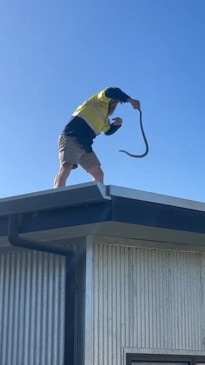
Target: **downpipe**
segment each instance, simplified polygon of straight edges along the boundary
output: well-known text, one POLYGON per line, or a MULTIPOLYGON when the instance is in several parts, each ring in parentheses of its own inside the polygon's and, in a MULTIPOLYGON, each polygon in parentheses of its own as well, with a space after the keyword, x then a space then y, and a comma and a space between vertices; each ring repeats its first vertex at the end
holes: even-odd
POLYGON ((26 239, 19 236, 19 224, 21 216, 17 214, 13 214, 9 216, 8 225, 8 240, 11 245, 15 247, 22 248, 24 248, 32 250, 37 250, 37 251, 53 253, 54 254, 67 256, 74 255, 74 251, 68 251, 68 250, 56 247, 50 246, 41 241, 30 239, 26 239))

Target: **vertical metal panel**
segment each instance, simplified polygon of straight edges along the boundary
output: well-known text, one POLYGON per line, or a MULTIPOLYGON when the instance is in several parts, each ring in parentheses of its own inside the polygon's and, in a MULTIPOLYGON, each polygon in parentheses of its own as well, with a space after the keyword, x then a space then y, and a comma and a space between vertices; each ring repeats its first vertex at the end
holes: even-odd
POLYGON ((0 365, 59 365, 63 364, 64 349, 64 329, 65 295, 65 257, 34 251, 23 251, 21 252, 13 252, 0 255, 0 361, 0 365))
POLYGON ((120 247, 108 245, 95 244, 93 250, 93 347, 94 365, 123 365, 123 347, 135 348, 184 350, 191 351, 205 351, 205 298, 205 254, 159 249, 145 249, 133 247, 120 247))

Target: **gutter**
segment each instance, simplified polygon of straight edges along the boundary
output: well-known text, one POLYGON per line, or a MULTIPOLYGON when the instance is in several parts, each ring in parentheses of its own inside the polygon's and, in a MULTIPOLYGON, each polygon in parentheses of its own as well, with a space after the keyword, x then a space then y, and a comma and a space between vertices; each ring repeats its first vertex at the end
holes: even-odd
POLYGON ((43 242, 35 240, 27 239, 25 239, 19 236, 19 228, 20 216, 16 214, 13 214, 9 216, 8 225, 8 240, 11 245, 15 247, 19 247, 24 248, 35 250, 43 252, 47 252, 55 254, 67 256, 69 255, 73 256, 74 255, 74 251, 51 246, 46 244, 43 242))

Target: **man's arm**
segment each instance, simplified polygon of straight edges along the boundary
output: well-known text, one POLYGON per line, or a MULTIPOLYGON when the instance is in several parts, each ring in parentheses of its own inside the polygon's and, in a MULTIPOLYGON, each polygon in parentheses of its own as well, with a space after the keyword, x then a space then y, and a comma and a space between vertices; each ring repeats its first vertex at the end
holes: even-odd
POLYGON ((115 87, 110 87, 106 89, 105 94, 106 97, 116 100, 119 100, 121 102, 127 102, 127 101, 130 97, 119 88, 115 87))
POLYGON ((106 132, 104 133, 107 135, 111 135, 117 131, 122 125, 122 119, 118 117, 112 119, 115 121, 110 125, 110 129, 106 132))
POLYGON ((105 131, 105 135, 109 136, 110 135, 114 134, 121 126, 122 125, 115 125, 112 123, 109 130, 106 132, 105 131))
POLYGON ((121 102, 128 102, 132 105, 134 109, 140 109, 140 102, 137 100, 133 99, 125 93, 119 88, 110 87, 106 89, 105 94, 106 97, 116 100, 118 100, 121 102))

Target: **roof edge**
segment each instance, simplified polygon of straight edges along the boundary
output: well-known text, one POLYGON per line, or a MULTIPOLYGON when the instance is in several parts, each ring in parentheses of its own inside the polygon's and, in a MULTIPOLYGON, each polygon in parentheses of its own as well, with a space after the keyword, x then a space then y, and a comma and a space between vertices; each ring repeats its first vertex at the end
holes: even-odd
POLYGON ((112 199, 107 194, 107 187, 101 183, 95 182, 91 182, 89 183, 81 184, 65 187, 32 193, 0 199, 0 216, 8 216, 12 214, 30 213, 35 212, 69 206, 85 204, 93 203, 112 199))

